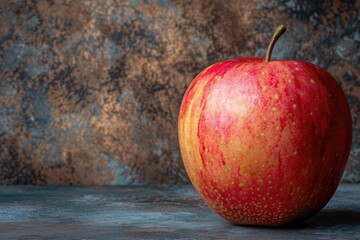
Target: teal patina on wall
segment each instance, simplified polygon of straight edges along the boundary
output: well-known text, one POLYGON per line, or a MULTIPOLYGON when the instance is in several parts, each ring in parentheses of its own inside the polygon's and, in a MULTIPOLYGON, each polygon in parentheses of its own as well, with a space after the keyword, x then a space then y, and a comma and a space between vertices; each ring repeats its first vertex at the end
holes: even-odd
POLYGON ((50 0, 28 1, 0 1, 0 184, 168 184, 188 182, 181 160, 177 138, 177 119, 180 102, 187 87, 198 72, 213 63, 235 57, 264 57, 269 40, 275 27, 280 23, 287 26, 288 31, 279 41, 273 52, 273 59, 293 59, 310 61, 323 67, 335 77, 347 95, 353 115, 353 145, 344 181, 360 182, 360 122, 359 17, 360 1, 354 1, 212 1, 136 0, 128 1, 84 1, 50 0))

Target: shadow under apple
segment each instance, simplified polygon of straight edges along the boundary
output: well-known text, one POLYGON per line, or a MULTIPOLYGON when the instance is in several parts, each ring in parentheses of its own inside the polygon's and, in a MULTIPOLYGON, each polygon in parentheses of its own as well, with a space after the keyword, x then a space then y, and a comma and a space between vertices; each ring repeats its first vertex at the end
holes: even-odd
POLYGON ((328 210, 324 209, 318 213, 314 216, 302 222, 293 224, 283 227, 283 229, 307 229, 327 227, 346 226, 360 226, 360 210, 328 210))
POLYGON ((342 224, 359 226, 360 224, 360 210, 328 210, 324 209, 326 210, 321 211, 313 217, 309 219, 304 222, 306 224, 314 225, 329 226, 333 226, 342 224))

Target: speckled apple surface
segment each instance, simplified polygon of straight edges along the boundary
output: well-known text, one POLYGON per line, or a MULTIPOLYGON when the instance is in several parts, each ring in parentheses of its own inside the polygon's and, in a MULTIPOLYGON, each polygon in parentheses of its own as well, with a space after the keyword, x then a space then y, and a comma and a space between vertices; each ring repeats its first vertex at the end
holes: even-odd
POLYGON ((288 30, 278 43, 273 52, 273 59, 290 59, 310 61, 329 71, 336 79, 344 90, 349 101, 353 118, 353 140, 351 153, 343 180, 347 182, 360 182, 360 120, 359 20, 359 1, 295 1, 291 0, 269 1, 206 0, 184 1, 157 0, 149 1, 134 0, 112 1, 30 1, 0 1, 0 184, 137 184, 141 183, 162 184, 189 183, 181 160, 177 135, 177 121, 181 99, 190 83, 199 72, 213 63, 236 57, 264 57, 273 30, 280 23, 286 25, 288 30))
POLYGON ((316 65, 301 61, 266 61, 258 58, 242 58, 229 60, 212 65, 200 73, 191 84, 184 96, 180 110, 178 125, 180 147, 186 169, 192 183, 212 209, 228 220, 236 224, 257 225, 281 225, 300 220, 315 214, 327 203, 336 190, 348 159, 351 142, 351 116, 346 98, 334 78, 316 65))

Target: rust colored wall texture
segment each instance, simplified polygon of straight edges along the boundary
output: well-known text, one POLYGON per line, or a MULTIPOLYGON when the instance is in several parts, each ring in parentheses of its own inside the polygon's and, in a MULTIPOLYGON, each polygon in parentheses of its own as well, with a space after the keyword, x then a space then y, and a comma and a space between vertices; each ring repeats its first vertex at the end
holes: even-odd
POLYGON ((188 182, 179 151, 177 136, 177 117, 180 103, 185 90, 197 73, 212 63, 233 57, 263 57, 274 28, 281 23, 288 27, 288 31, 278 42, 273 53, 273 59, 294 59, 310 61, 323 67, 335 77, 347 95, 353 115, 353 142, 351 154, 343 181, 360 182, 360 85, 359 52, 360 32, 359 15, 360 1, 260 0, 202 1, 155 0, 89 1, 45 0, 38 1, 0 1, 0 184, 171 184, 188 182))

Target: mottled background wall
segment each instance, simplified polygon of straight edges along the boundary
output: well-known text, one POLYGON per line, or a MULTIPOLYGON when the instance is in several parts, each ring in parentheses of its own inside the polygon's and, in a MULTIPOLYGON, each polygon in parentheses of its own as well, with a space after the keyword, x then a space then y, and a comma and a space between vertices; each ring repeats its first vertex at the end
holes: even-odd
POLYGON ((196 74, 210 64, 229 58, 254 56, 263 57, 273 30, 280 22, 289 28, 274 49, 273 58, 307 60, 324 67, 336 78, 347 95, 353 115, 353 145, 344 181, 360 182, 360 71, 359 67, 360 17, 360 1, 335 1, 289 0, 255 1, 251 0, 211 1, 147 0, 93 1, 44 0, 38 1, 0 0, 0 184, 168 184, 188 182, 181 160, 177 138, 177 116, 182 96, 196 74))

